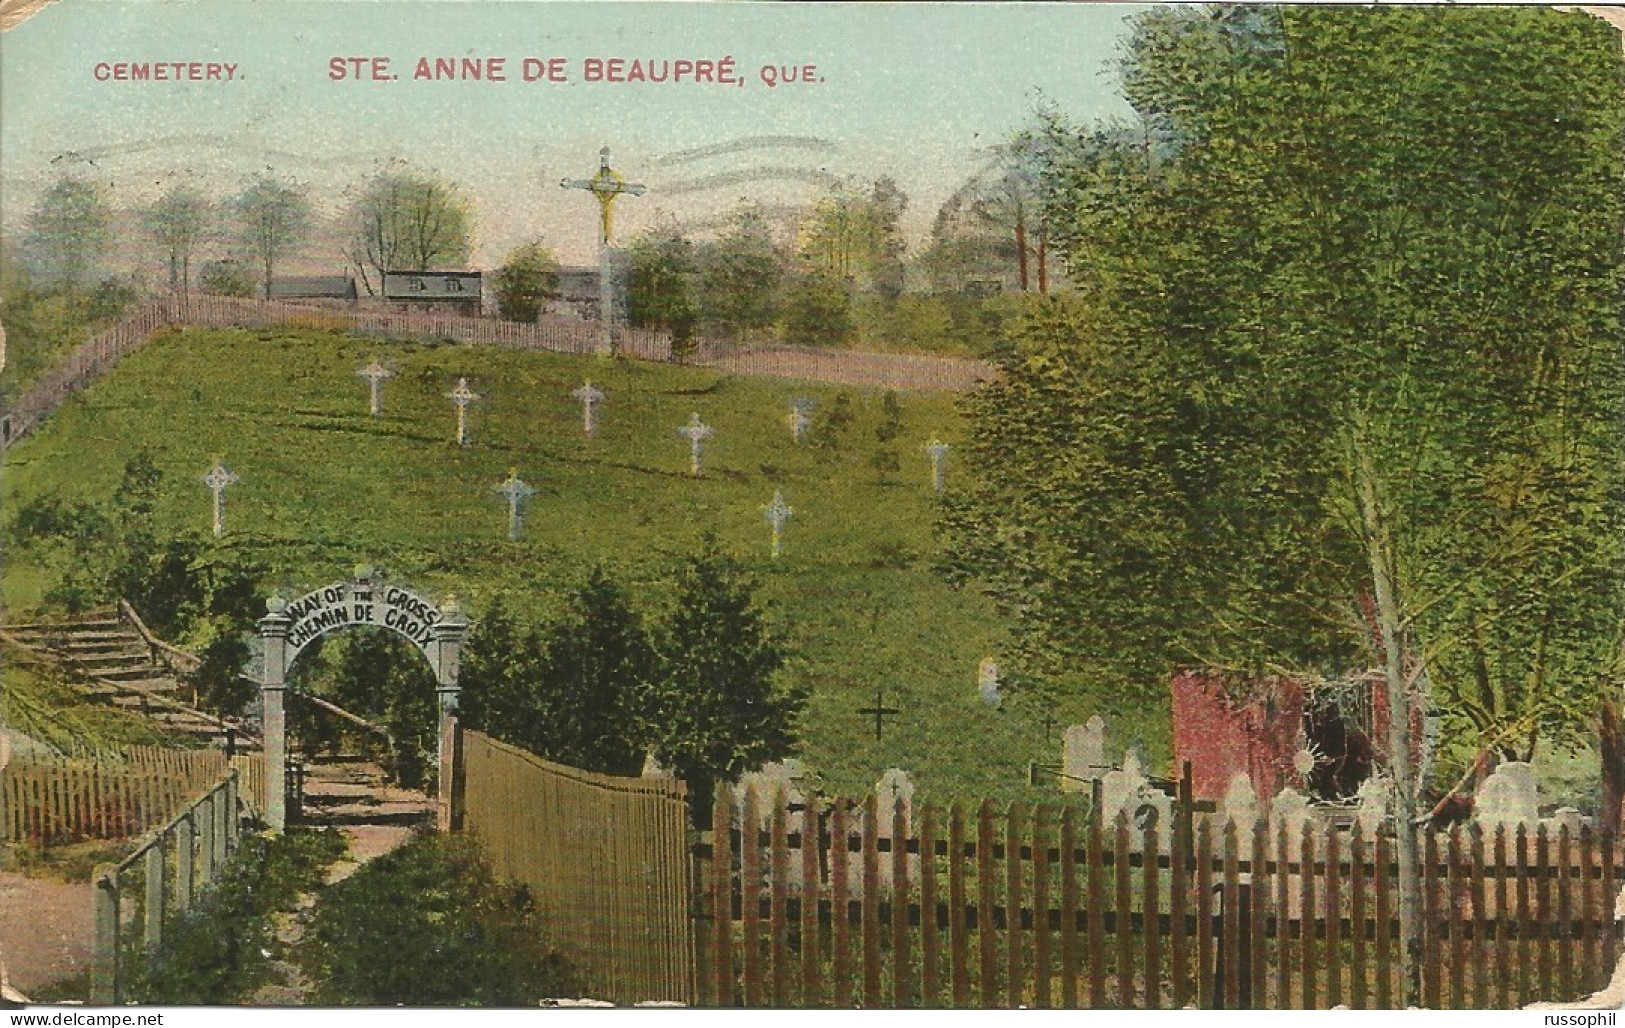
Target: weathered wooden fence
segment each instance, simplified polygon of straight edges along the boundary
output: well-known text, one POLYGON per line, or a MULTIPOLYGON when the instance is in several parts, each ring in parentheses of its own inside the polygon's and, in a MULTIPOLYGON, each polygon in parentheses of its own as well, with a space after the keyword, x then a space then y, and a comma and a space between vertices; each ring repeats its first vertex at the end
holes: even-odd
MULTIPOLYGON (((143 345, 159 329, 182 325, 222 328, 304 327, 362 335, 464 343, 582 354, 597 352, 598 323, 550 316, 532 324, 356 305, 193 296, 152 300, 70 352, 59 365, 33 383, 0 412, 0 447, 22 438, 72 394, 85 387, 143 345)), ((690 362, 734 374, 811 379, 878 388, 967 390, 997 373, 987 362, 934 356, 862 352, 782 345, 728 347, 703 345, 690 362)), ((666 333, 617 325, 615 332, 617 349, 623 356, 656 361, 671 360, 671 340, 666 333)))
POLYGON ((263 786, 259 755, 240 755, 231 762, 220 749, 181 750, 159 747, 130 747, 100 760, 16 755, 0 770, 0 842, 58 845, 93 839, 117 839, 135 836, 170 818, 184 803, 224 777, 234 764, 241 770, 245 799, 257 811, 263 786))
POLYGON ((559 949, 583 969, 593 996, 616 1002, 693 1001, 693 964, 686 786, 673 780, 605 776, 556 764, 469 730, 460 734, 461 827, 478 838, 500 874, 528 885, 559 949))
MULTIPOLYGON (((876 802, 790 805, 749 792, 738 812, 727 794, 719 795, 709 839, 699 846, 699 1001, 702 1005, 761 1007, 1061 1007, 1384 1008, 1402 1004, 1393 837, 1312 821, 1297 828, 1263 822, 1240 826, 1177 808, 1171 824, 1158 824, 1150 807, 1104 824, 1081 806, 898 806, 888 815, 876 802)), ((1621 852, 1613 836, 1538 829, 1456 830, 1424 838, 1422 1000, 1425 1007, 1486 1008, 1583 995, 1604 983, 1621 947, 1613 903, 1622 878, 1621 852)))
POLYGON ((98 1005, 123 1002, 132 962, 157 951, 163 942, 166 926, 172 917, 190 909, 198 892, 216 879, 239 841, 243 814, 239 771, 232 769, 146 837, 120 863, 101 865, 94 874, 95 929, 91 960, 90 1001, 98 1005))

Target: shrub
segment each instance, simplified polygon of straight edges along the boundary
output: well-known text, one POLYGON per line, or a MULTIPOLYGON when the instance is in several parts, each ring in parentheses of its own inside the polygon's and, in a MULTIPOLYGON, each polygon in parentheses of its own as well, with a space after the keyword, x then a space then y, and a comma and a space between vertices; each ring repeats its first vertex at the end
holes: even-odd
POLYGON ((580 980, 544 940, 543 929, 527 889, 499 883, 472 839, 458 835, 421 836, 328 889, 307 928, 298 959, 308 978, 317 983, 313 1001, 322 1004, 442 1006, 532 1006, 545 997, 580 994, 580 980))
POLYGON ((304 831, 277 837, 247 836, 222 876, 192 910, 167 927, 164 946, 154 961, 136 966, 128 994, 138 1002, 167 1005, 215 1005, 242 1001, 271 978, 271 958, 276 955, 272 914, 292 910, 300 895, 315 891, 323 881, 324 869, 343 854, 347 845, 339 831, 330 830, 304 831))

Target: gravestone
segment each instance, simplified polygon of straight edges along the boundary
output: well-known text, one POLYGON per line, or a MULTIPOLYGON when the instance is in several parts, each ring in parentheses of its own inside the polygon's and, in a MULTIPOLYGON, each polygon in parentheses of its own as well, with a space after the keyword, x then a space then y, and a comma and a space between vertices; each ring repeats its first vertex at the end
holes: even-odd
POLYGON ((653 752, 651 751, 646 753, 644 764, 639 776, 645 778, 671 780, 676 778, 674 772, 662 765, 653 752))
MULTIPOLYGON (((1153 786, 1143 773, 1138 753, 1130 748, 1125 753, 1122 767, 1108 771, 1100 778, 1102 798, 1101 812, 1103 828, 1109 833, 1115 830, 1117 816, 1125 810, 1136 825, 1143 825, 1142 808, 1150 807, 1156 811, 1159 838, 1164 845, 1171 837, 1172 815, 1172 799, 1167 794, 1153 786)), ((1140 843, 1136 833, 1135 846, 1140 843)))
POLYGON ((1109 769, 1105 757, 1105 721, 1098 713, 1081 725, 1071 725, 1066 729, 1063 740, 1061 792, 1087 792, 1091 787, 1091 783, 1099 778, 1109 769))
POLYGON ((1504 825, 1511 833, 1520 825, 1528 825, 1532 831, 1538 821, 1538 792, 1533 765, 1525 762, 1504 762, 1480 785, 1475 798, 1474 811, 1477 822, 1487 831, 1492 831, 1497 826, 1504 825))
MULTIPOLYGON (((895 856, 913 833, 912 809, 915 786, 908 771, 892 767, 884 772, 875 785, 877 815, 876 836, 892 842, 892 852, 880 852, 879 857, 879 869, 883 886, 892 881, 895 856), (902 817, 904 843, 900 843, 894 836, 894 818, 900 810, 902 817)), ((904 855, 907 863, 905 873, 912 881, 917 875, 917 860, 904 855)))
POLYGON ((678 434, 690 442, 690 473, 692 477, 699 477, 701 473, 701 455, 703 442, 713 434, 713 429, 703 422, 698 412, 692 412, 688 423, 678 428, 678 434))
POLYGON ((1275 846, 1280 830, 1284 827, 1287 833, 1287 859, 1296 859, 1302 848, 1302 833, 1304 825, 1312 820, 1311 803, 1306 795, 1289 786, 1284 788, 1275 796, 1270 805, 1271 845, 1275 846))
POLYGON ((1000 668, 994 657, 988 656, 983 658, 978 667, 978 689, 981 700, 989 706, 998 707, 1000 703, 1000 668))
MULTIPOLYGON (((801 762, 793 757, 783 761, 766 763, 758 770, 745 773, 733 787, 735 823, 743 828, 744 807, 746 790, 753 787, 757 798, 757 832, 771 831, 775 798, 781 788, 784 792, 787 807, 786 834, 800 834, 803 839, 817 839, 817 825, 813 824, 809 834, 806 813, 807 773, 801 762)), ((788 866, 787 882, 798 886, 802 880, 800 851, 793 851, 788 866)), ((761 864, 764 884, 770 881, 771 871, 768 851, 763 848, 761 864)))
POLYGON ((1362 783, 1357 793, 1356 819, 1367 841, 1371 841, 1388 817, 1392 799, 1392 783, 1386 776, 1373 774, 1362 783))
POLYGON ((1240 832, 1250 833, 1255 826, 1259 813, 1258 801, 1252 785, 1251 776, 1245 772, 1238 772, 1232 777, 1220 802, 1220 812, 1224 821, 1235 824, 1240 832))

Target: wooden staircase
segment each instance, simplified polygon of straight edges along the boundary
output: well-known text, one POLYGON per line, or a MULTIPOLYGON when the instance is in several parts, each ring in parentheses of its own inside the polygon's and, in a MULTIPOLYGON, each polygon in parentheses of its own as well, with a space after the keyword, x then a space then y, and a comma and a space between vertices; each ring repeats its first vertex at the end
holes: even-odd
POLYGON ((190 706, 185 700, 177 666, 190 661, 195 667, 196 657, 155 640, 132 614, 123 616, 118 610, 101 610, 74 618, 0 625, 0 638, 37 658, 58 665, 88 700, 142 713, 168 731, 224 746, 228 731, 234 732, 238 751, 258 749, 258 739, 246 731, 239 719, 218 717, 190 706))

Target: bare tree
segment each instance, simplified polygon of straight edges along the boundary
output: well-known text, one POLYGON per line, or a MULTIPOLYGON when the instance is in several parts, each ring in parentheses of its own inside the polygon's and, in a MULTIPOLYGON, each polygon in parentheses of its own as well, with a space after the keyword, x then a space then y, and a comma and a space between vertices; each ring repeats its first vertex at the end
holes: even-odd
POLYGON ((143 223, 163 251, 169 267, 169 287, 171 292, 190 293, 190 261, 208 225, 210 214, 210 202, 197 190, 181 183, 175 186, 143 212, 143 223))
POLYGON ((30 262, 45 278, 71 286, 78 286, 91 274, 100 253, 111 239, 111 215, 104 188, 89 179, 73 175, 63 175, 46 190, 35 207, 30 220, 30 262))
POLYGON ((349 211, 347 255, 369 293, 375 292, 374 274, 380 288, 385 271, 432 270, 438 267, 467 264, 472 245, 474 230, 473 204, 460 187, 431 174, 401 171, 381 171, 366 181, 349 211))

